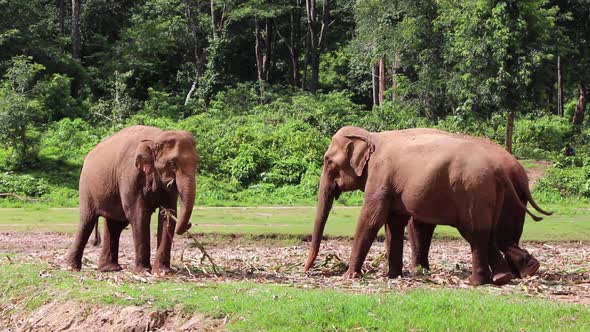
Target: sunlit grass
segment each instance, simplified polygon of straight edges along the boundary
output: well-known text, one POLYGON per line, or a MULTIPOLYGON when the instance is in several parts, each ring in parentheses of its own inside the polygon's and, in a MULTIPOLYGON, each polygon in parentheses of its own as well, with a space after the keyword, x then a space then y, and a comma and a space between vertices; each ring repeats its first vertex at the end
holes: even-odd
POLYGON ((199 284, 191 282, 164 281, 145 283, 131 281, 118 285, 80 274, 61 271, 46 271, 46 265, 13 264, 0 264, 0 279, 7 281, 0 284, 0 290, 4 295, 0 302, 16 298, 30 300, 27 310, 32 310, 50 298, 54 300, 75 300, 94 303, 128 305, 144 305, 160 309, 180 308, 188 312, 201 313, 211 317, 227 319, 229 329, 244 331, 267 331, 377 330, 382 331, 406 330, 505 331, 530 330, 588 330, 590 326, 590 312, 586 306, 563 304, 511 295, 494 295, 484 290, 467 290, 419 289, 404 293, 393 292, 384 294, 355 294, 334 290, 307 290, 284 285, 265 285, 246 282, 211 283, 199 284))

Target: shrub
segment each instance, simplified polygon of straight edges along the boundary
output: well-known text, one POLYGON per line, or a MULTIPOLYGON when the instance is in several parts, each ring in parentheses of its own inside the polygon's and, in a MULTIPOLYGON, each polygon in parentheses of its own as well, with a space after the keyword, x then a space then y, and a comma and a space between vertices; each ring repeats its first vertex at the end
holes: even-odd
POLYGON ((28 174, 20 175, 9 172, 4 172, 0 174, 0 192, 5 193, 11 193, 23 195, 30 197, 40 197, 50 192, 50 187, 46 180, 36 178, 28 174))

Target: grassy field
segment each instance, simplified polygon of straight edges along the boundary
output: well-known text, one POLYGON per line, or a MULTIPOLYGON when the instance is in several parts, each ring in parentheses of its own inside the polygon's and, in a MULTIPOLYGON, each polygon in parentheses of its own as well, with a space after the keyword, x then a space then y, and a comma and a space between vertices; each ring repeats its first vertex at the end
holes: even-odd
POLYGON ((234 282, 228 283, 202 284, 162 281, 150 283, 130 282, 118 285, 88 276, 61 271, 53 271, 48 275, 46 267, 40 264, 0 264, 0 279, 7 281, 0 284, 0 292, 7 298, 15 299, 20 303, 27 303, 27 310, 32 310, 49 300, 76 300, 99 304, 144 305, 159 309, 181 308, 186 311, 221 319, 227 318, 231 330, 250 331, 271 330, 276 331, 377 330, 476 330, 587 330, 590 326, 590 312, 585 306, 560 304, 517 296, 496 296, 479 290, 414 290, 404 294, 395 293, 379 294, 356 294, 330 290, 308 290, 285 286, 234 282))
MULTIPOLYGON (((218 233, 257 234, 271 233, 284 234, 310 234, 313 227, 315 207, 246 207, 224 208, 207 207, 195 209, 192 218, 194 232, 218 233)), ((556 211, 555 215, 547 217, 542 222, 537 222, 527 219, 523 236, 523 240, 546 241, 575 240, 590 240, 590 207, 585 204, 546 204, 542 206, 546 209, 556 211)), ((6 208, 0 210, 0 231, 47 231, 72 232, 76 229, 78 221, 78 209, 34 209, 6 208)), ((353 207, 335 206, 329 218, 326 228, 326 234, 336 236, 352 236, 360 210, 360 207, 353 207)), ((437 228, 438 236, 456 237, 460 236, 454 228, 442 226, 437 228)), ((157 215, 154 213, 152 225, 155 227, 157 215)))

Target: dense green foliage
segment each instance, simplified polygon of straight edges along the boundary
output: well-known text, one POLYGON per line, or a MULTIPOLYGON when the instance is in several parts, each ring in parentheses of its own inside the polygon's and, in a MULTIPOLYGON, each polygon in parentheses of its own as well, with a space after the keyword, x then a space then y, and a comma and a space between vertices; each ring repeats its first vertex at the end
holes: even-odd
MULTIPOLYGON (((167 129, 186 129, 196 136, 201 157, 198 204, 308 204, 314 202, 323 154, 333 133, 342 125, 358 125, 374 131, 428 126, 486 137, 506 144, 507 112, 515 116, 513 151, 519 157, 560 161, 537 190, 545 199, 590 198, 588 164, 590 153, 585 126, 571 126, 571 118, 586 107, 578 101, 589 79, 590 57, 588 51, 590 6, 586 0, 558 1, 537 0, 528 2, 480 0, 410 1, 308 1, 316 10, 312 13, 303 1, 287 0, 191 1, 169 0, 115 1, 83 0, 80 16, 81 54, 73 53, 72 10, 65 0, 53 2, 0 0, 0 166, 2 191, 32 197, 51 205, 76 206, 77 177, 86 153, 98 142, 117 130, 133 124, 145 124, 167 129), (386 66, 384 101, 378 106, 371 70, 381 58, 386 66), (557 81, 556 62, 559 55, 563 74, 565 115, 557 115, 557 81), (566 142, 572 142, 578 151, 577 159, 561 159, 561 150, 566 142)), ((362 194, 342 195, 342 203, 359 204, 362 194)), ((18 198, 7 198, 0 204, 14 205, 18 198)))

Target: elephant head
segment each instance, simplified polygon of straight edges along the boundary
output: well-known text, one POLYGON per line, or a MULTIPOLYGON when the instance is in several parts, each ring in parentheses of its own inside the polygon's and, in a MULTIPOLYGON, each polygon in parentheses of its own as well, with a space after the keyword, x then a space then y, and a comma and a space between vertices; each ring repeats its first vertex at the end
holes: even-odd
POLYGON ((364 186, 366 181, 366 167, 371 155, 374 150, 374 146, 371 142, 370 137, 370 133, 364 129, 356 127, 348 126, 340 129, 333 137, 330 145, 324 156, 323 170, 321 175, 317 209, 309 256, 304 271, 308 271, 312 266, 317 256, 327 219, 333 204, 334 199, 337 199, 342 192, 357 190, 364 190, 364 186))
POLYGON ((136 155, 135 165, 146 177, 146 187, 154 191, 159 187, 165 188, 170 191, 175 186, 179 193, 180 199, 182 203, 182 207, 178 218, 179 222, 176 228, 176 233, 180 235, 191 227, 189 220, 193 209, 196 192, 196 172, 199 162, 199 156, 196 150, 196 146, 194 138, 191 133, 184 131, 164 131, 152 140, 143 140, 137 148, 136 155))

